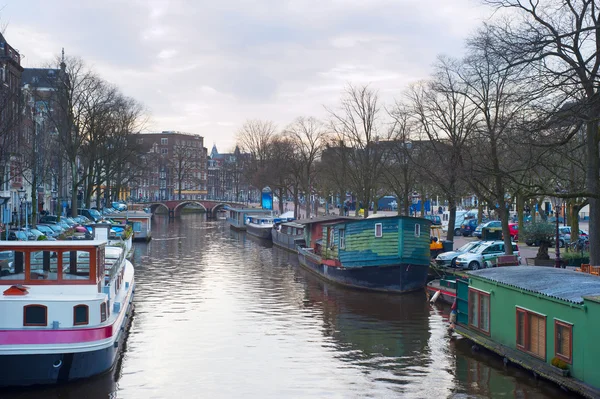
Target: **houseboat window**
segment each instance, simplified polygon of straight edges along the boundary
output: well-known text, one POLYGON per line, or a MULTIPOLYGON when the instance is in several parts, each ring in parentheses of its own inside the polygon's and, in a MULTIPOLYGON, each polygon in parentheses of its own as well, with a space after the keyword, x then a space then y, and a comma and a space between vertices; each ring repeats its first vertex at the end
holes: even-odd
POLYGON ((142 232, 142 223, 140 222, 133 222, 133 229, 134 233, 138 233, 142 232))
POLYGON ((339 248, 341 249, 345 249, 345 229, 340 229, 339 232, 339 248))
POLYGON ((88 280, 90 277, 90 253, 87 251, 64 251, 62 258, 62 276, 63 280, 88 280))
POLYGON ((375 226, 375 237, 382 237, 382 223, 376 223, 375 226))
POLYGON ((415 228, 414 233, 415 237, 420 237, 420 226, 421 228, 420 224, 416 223, 415 226, 415 228))
POLYGON ((89 307, 86 305, 81 304, 83 305, 78 305, 74 307, 74 325, 87 325, 89 322, 89 307))
POLYGON ((31 253, 30 258, 30 274, 29 278, 32 280, 58 280, 58 253, 54 251, 36 251, 31 253))
POLYGON ((25 257, 23 252, 17 251, 0 251, 0 280, 25 280, 24 267, 25 257))
POLYGON ((102 302, 100 306, 100 316, 101 322, 102 322, 106 321, 107 315, 107 306, 105 302, 102 302))
POLYGON ((521 308, 517 308, 516 322, 517 324, 517 346, 518 348, 544 360, 546 359, 546 317, 542 315, 525 310, 521 308))
POLYGON ((47 307, 43 305, 28 305, 24 307, 24 326, 47 326, 47 307))
POLYGON ((559 321, 555 321, 555 355, 561 359, 569 363, 572 363, 572 333, 573 325, 571 324, 559 321))
POLYGON ((471 289, 469 292, 469 323, 472 327, 481 331, 487 334, 490 332, 490 303, 489 294, 476 290, 471 289))

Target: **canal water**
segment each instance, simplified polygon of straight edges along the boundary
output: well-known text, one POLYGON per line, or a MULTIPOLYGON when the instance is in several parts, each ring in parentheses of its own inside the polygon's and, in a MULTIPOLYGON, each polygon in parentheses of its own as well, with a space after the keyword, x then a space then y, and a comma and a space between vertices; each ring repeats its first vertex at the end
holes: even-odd
POLYGON ((157 216, 153 223, 153 241, 136 245, 134 264, 136 268, 136 309, 124 354, 114 372, 82 382, 44 389, 32 389, 0 393, 0 398, 85 398, 370 398, 566 398, 570 396, 550 383, 534 380, 528 372, 511 367, 505 368, 501 360, 482 351, 474 352, 466 340, 450 340, 447 331, 447 307, 429 305, 423 292, 401 296, 360 292, 333 286, 300 268, 294 255, 230 229, 225 221, 206 221, 203 215, 191 214, 172 222, 157 216))

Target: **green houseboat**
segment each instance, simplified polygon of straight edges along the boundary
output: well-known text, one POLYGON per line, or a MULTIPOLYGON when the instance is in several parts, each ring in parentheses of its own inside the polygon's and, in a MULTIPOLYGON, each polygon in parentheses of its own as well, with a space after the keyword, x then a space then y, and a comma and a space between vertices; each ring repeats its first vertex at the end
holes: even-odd
POLYGON ((468 281, 457 280, 457 304, 458 310, 456 332, 484 347, 504 357, 505 361, 514 363, 532 371, 537 375, 555 382, 562 387, 587 397, 600 398, 600 368, 597 363, 600 358, 600 344, 597 340, 600 329, 600 277, 569 270, 530 266, 518 266, 486 269, 470 272, 468 281))

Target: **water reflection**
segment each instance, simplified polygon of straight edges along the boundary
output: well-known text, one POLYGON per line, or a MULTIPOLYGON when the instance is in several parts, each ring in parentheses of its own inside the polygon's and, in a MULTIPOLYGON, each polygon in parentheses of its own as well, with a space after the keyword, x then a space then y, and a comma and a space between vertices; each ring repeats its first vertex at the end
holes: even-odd
POLYGON ((230 230, 225 222, 208 221, 201 215, 187 215, 172 223, 165 216, 153 219, 153 241, 135 245, 134 260, 137 279, 136 310, 122 363, 115 372, 90 380, 57 388, 20 391, 0 398, 171 398, 206 397, 210 398, 383 397, 423 398, 470 397, 493 398, 501 396, 531 398, 568 397, 550 383, 532 381, 526 372, 504 367, 500 360, 481 352, 473 354, 467 341, 451 341, 446 331, 446 310, 428 305, 424 293, 397 296, 352 290, 331 285, 299 267, 296 255, 241 232, 230 230))

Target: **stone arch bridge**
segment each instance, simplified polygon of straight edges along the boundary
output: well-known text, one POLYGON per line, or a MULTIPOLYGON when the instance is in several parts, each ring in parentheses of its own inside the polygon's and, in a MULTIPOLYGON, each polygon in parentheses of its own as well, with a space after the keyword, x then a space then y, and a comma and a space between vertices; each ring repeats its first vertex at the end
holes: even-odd
POLYGON ((207 214, 209 218, 216 218, 217 211, 225 206, 236 207, 244 207, 244 203, 229 201, 201 200, 166 200, 143 203, 144 206, 149 207, 153 216, 159 208, 165 208, 168 212, 169 218, 174 218, 180 216, 181 210, 187 205, 197 205, 203 208, 207 214))

